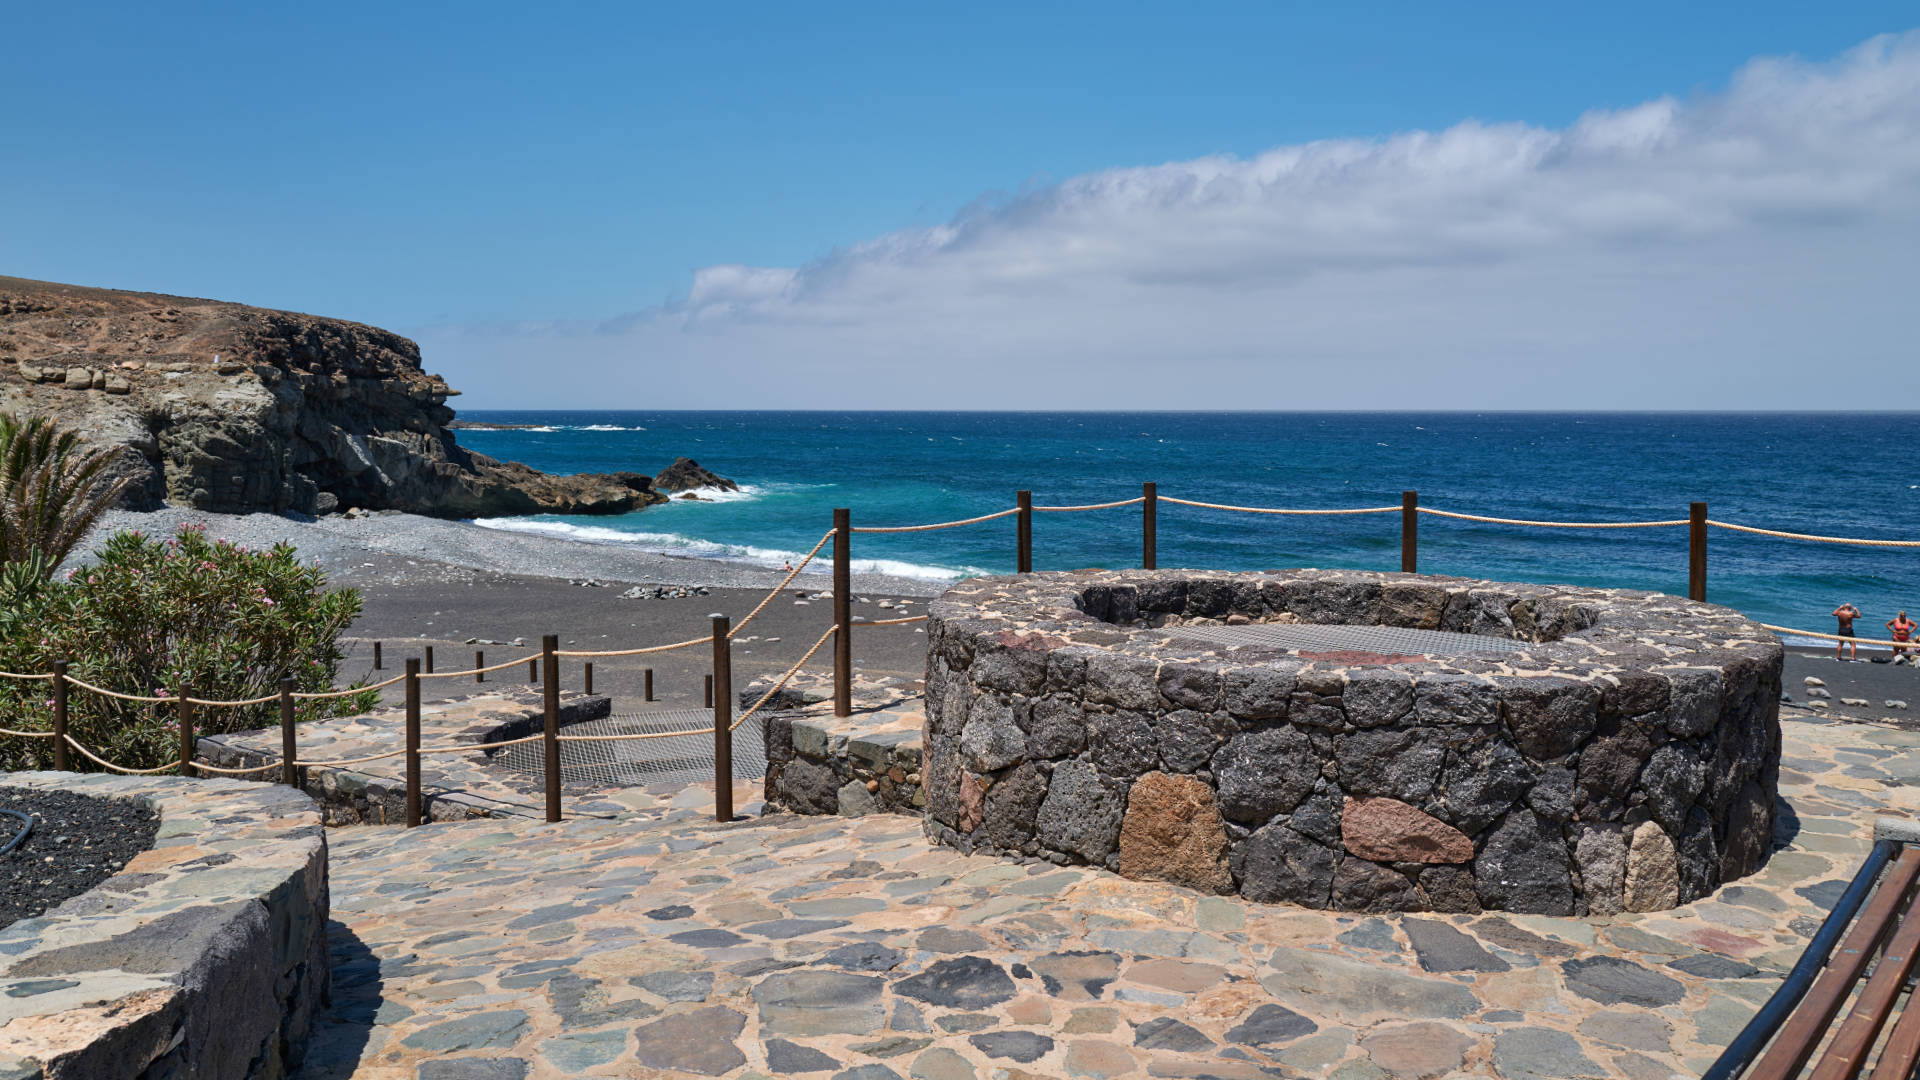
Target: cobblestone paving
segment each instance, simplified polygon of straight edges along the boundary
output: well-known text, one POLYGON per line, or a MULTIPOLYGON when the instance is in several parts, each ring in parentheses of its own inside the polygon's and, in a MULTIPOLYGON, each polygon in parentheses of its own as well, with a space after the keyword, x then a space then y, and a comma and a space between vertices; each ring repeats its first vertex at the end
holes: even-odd
POLYGON ((372 826, 332 830, 334 1014, 315 1041, 303 1077, 432 1080, 578 1076, 812 1076, 828 1078, 1331 1076, 1340 1080, 1458 1076, 1529 1078, 1697 1076, 1778 983, 1868 848, 1874 812, 1914 813, 1920 733, 1793 717, 1786 722, 1781 845, 1761 872, 1673 912, 1582 920, 1524 916, 1355 915, 1249 903, 1077 868, 969 857, 926 843, 917 817, 768 817, 716 826, 698 789, 615 821, 464 821, 408 831, 372 826))

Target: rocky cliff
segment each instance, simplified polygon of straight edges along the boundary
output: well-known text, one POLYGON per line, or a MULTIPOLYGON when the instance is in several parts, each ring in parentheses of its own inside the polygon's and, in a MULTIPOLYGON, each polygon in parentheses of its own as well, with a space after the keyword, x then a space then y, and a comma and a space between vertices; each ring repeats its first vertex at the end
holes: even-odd
POLYGON ((455 414, 446 401, 457 394, 440 376, 424 372, 415 342, 369 325, 223 302, 63 285, 0 276, 0 411, 48 415, 79 430, 96 445, 119 448, 115 474, 130 478, 125 503, 147 509, 165 502, 214 512, 324 512, 355 507, 458 517, 537 513, 618 513, 666 500, 646 474, 555 476, 462 449, 447 429, 455 414))

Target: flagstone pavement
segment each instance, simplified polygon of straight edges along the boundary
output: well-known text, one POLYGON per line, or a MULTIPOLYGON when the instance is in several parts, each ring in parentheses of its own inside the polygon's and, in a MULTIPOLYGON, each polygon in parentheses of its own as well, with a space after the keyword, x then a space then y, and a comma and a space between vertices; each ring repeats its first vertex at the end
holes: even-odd
POLYGON ((1209 896, 1089 870, 967 856, 927 844, 914 817, 823 818, 777 814, 717 825, 702 791, 612 820, 472 820, 401 829, 369 825, 330 830, 334 1007, 300 1073, 307 1080, 508 1080, 570 1076, 799 1076, 852 1080, 1054 1077, 1576 1078, 1697 1076, 1775 987, 1869 848, 1874 813, 1915 814, 1920 733, 1795 715, 1786 719, 1779 846, 1762 872, 1674 912, 1601 918, 1337 914, 1209 896))

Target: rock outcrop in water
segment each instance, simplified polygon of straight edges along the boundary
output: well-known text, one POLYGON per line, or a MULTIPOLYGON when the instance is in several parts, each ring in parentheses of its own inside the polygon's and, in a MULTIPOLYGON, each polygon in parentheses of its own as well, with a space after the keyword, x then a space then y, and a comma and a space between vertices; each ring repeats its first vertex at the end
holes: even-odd
POLYGON ((95 445, 119 448, 114 474, 130 479, 124 503, 143 510, 167 503, 216 512, 326 512, 353 507, 461 517, 538 513, 611 514, 666 501, 650 476, 636 473, 553 475, 465 450, 447 429, 455 416, 447 401, 458 394, 440 376, 424 372, 415 342, 378 328, 345 321, 221 302, 0 277, 0 411, 47 415, 82 432, 95 445))

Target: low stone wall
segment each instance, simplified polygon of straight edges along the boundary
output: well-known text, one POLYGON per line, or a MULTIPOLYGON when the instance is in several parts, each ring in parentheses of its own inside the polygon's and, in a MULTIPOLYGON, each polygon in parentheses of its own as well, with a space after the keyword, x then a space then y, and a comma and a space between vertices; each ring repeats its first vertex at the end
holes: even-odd
MULTIPOLYGON (((844 718, 833 716, 830 678, 798 675, 769 706, 775 709, 765 721, 767 772, 764 795, 769 806, 797 813, 854 816, 883 812, 920 814, 927 803, 920 770, 924 717, 919 705, 919 686, 899 680, 861 676, 855 682, 853 715, 844 718)), ((758 683, 740 694, 742 710, 751 706, 772 683, 758 683)))
POLYGON ((1083 863, 1255 899, 1354 910, 1503 910, 1562 915, 1661 910, 1687 902, 1758 867, 1770 850, 1780 742, 1778 714, 1782 649, 1770 632, 1730 610, 1655 593, 1525 585, 1416 575, 1318 571, 1247 574, 1087 571, 965 581, 931 605, 925 767, 929 835, 945 845, 1083 863), (1181 629, 1261 623, 1385 626, 1474 634, 1527 643, 1518 651, 1425 656, 1211 644, 1181 629))
POLYGON ((233 781, 29 772, 0 775, 0 784, 145 800, 161 814, 156 845, 97 887, 40 916, 0 930, 0 1075, 12 1080, 279 1080, 300 1065, 315 1014, 329 1002, 326 840, 313 800, 290 788, 233 781))

